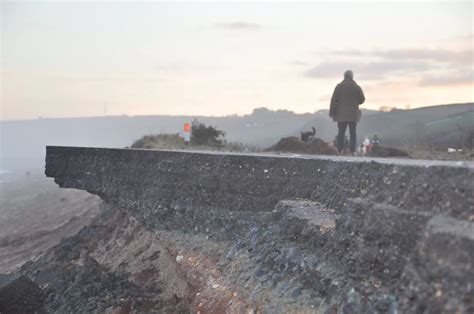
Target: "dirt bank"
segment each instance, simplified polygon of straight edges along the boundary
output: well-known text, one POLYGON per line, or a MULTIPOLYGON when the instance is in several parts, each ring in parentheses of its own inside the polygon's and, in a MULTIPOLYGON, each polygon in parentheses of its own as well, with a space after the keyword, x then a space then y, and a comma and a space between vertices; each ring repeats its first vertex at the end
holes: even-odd
POLYGON ((321 139, 317 138, 312 139, 308 142, 302 142, 299 138, 295 137, 287 137, 283 138, 274 145, 264 150, 268 152, 279 152, 296 153, 307 154, 330 155, 338 155, 337 149, 328 143, 321 139))
MULTIPOLYGON (((182 234, 151 232, 119 208, 103 205, 101 214, 74 236, 64 239, 36 261, 26 263, 16 275, 0 280, 0 289, 18 300, 22 298, 32 303, 24 293, 16 288, 18 284, 18 275, 32 280, 32 290, 45 297, 35 299, 34 306, 48 313, 76 313, 84 310, 107 313, 134 313, 139 312, 182 313, 196 312, 209 313, 218 313, 224 311, 238 312, 259 307, 255 302, 251 304, 244 300, 239 288, 232 286, 222 274, 217 264, 219 256, 223 254, 225 246, 207 244, 202 250, 195 246, 198 241, 202 245, 201 240, 188 238, 182 234)), ((0 299, 0 307, 12 306, 8 300, 0 299)), ((25 310, 21 305, 18 309, 25 310)))

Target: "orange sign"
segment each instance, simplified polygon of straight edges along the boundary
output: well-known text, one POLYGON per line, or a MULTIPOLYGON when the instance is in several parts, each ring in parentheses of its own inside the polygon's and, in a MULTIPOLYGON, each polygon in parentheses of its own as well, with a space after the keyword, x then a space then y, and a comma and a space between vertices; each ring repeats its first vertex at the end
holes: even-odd
POLYGON ((184 132, 190 132, 191 128, 190 124, 189 123, 185 123, 184 126, 184 132))

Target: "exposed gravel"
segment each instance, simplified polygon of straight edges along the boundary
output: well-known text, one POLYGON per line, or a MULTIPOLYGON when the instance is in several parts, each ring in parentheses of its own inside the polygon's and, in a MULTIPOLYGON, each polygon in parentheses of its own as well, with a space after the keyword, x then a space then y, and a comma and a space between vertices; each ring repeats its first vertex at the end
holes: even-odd
POLYGON ((366 313, 471 312, 474 308, 472 283, 474 279, 473 254, 474 175, 471 166, 434 164, 429 167, 408 162, 384 163, 335 159, 272 157, 265 156, 93 149, 48 148, 46 173, 62 186, 84 189, 98 195, 110 204, 100 221, 62 243, 37 262, 25 266, 22 271, 47 291, 46 307, 48 311, 74 310, 87 306, 103 310, 133 306, 143 311, 143 304, 133 300, 144 299, 157 311, 174 308, 203 309, 210 305, 215 309, 253 309, 265 312, 318 312, 366 313), (171 305, 169 278, 162 274, 163 281, 137 279, 132 272, 154 265, 170 265, 169 271, 182 274, 183 294, 171 305), (148 263, 145 258, 153 256, 153 245, 166 248, 169 263, 148 263), (140 234, 146 245, 140 253, 124 243, 136 243, 132 234, 140 234), (152 232, 160 244, 154 242, 148 232, 152 232), (129 257, 136 253, 140 263, 129 257), (127 217, 133 217, 135 223, 127 222, 127 217), (220 290, 224 298, 216 298, 220 290), (148 300, 150 291, 154 297, 148 300))

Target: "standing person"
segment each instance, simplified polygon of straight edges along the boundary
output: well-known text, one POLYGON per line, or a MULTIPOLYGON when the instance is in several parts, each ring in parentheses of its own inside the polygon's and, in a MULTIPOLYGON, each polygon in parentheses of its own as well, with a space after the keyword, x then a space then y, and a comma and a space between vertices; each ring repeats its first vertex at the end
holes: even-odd
POLYGON ((353 154, 356 149, 356 125, 360 118, 360 114, 359 105, 365 102, 365 97, 361 88, 353 79, 353 73, 351 70, 347 70, 344 74, 344 80, 337 85, 332 96, 330 106, 330 110, 329 114, 332 119, 338 123, 337 147, 340 153, 343 152, 345 132, 349 125, 350 141, 350 150, 353 154))

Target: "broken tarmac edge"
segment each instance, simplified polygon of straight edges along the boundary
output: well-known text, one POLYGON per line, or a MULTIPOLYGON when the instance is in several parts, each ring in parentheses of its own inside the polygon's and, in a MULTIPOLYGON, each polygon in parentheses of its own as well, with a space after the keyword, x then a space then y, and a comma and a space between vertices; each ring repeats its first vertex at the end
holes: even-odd
MULTIPOLYGON (((248 255, 248 264, 232 272, 236 285, 247 286, 250 280, 259 288, 250 294, 258 296, 263 287, 281 294, 281 300, 289 299, 301 306, 315 306, 323 311, 333 307, 360 312, 370 312, 386 306, 405 312, 427 309, 432 312, 474 309, 472 294, 474 247, 473 233, 474 195, 474 174, 472 163, 371 158, 228 153, 220 152, 85 148, 48 146, 46 160, 46 173, 62 187, 82 189, 98 195, 113 207, 121 209, 151 230, 172 231, 192 236, 199 235, 216 243, 231 243, 230 257, 248 255)), ((234 262, 223 257, 220 263, 226 270, 234 262)))

